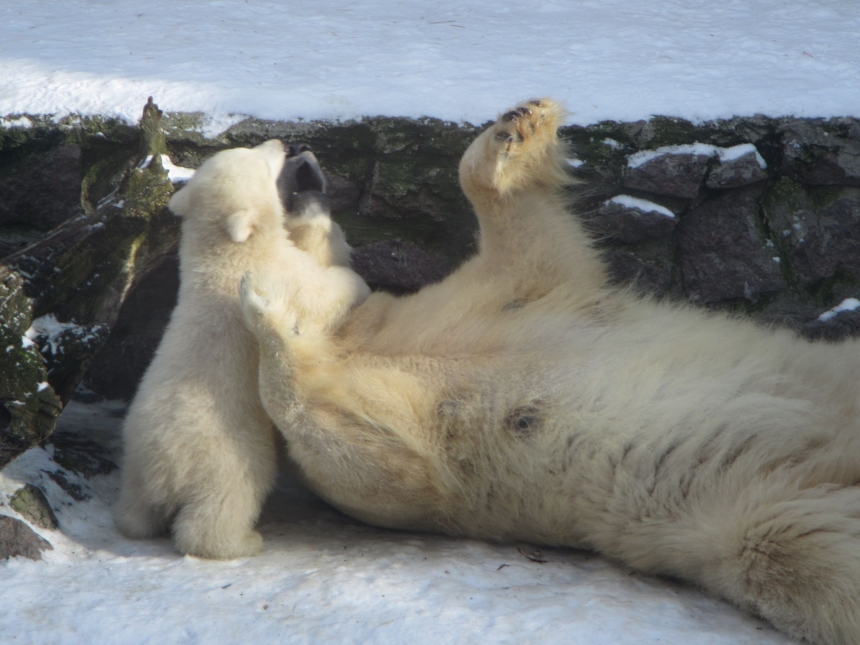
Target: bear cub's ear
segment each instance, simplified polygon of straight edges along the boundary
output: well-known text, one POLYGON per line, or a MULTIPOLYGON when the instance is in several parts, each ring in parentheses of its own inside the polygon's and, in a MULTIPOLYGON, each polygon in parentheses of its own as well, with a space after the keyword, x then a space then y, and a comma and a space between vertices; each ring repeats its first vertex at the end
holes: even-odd
POLYGON ((243 209, 233 213, 226 218, 224 224, 227 232, 234 243, 245 243, 253 233, 258 220, 257 212, 252 209, 243 209))

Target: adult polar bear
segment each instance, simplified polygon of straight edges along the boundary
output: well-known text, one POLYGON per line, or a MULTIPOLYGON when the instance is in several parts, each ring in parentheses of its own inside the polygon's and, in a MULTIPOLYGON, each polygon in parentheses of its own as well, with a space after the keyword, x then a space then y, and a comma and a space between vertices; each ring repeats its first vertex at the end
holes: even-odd
POLYGON ((253 528, 265 497, 274 482, 277 461, 274 428, 260 405, 257 380, 257 344, 243 324, 236 287, 244 271, 264 269, 290 276, 296 284, 311 282, 317 287, 287 294, 292 304, 322 328, 339 320, 352 304, 370 292, 360 278, 347 267, 349 250, 338 227, 324 214, 310 208, 287 219, 276 182, 287 172, 313 162, 313 158, 292 157, 286 167, 283 143, 273 140, 251 149, 239 148, 218 153, 201 166, 190 181, 170 199, 169 208, 183 219, 179 253, 181 284, 177 304, 153 362, 148 369, 126 417, 123 432, 125 451, 121 496, 114 512, 117 525, 128 538, 150 538, 172 529, 175 544, 181 552, 205 557, 230 558, 254 554, 262 550, 262 538, 253 528), (285 225, 301 234, 303 251, 290 240, 285 225))
POLYGON ((501 540, 520 540, 595 549, 644 571, 688 579, 766 618, 790 634, 817 643, 860 643, 860 345, 809 344, 784 331, 765 330, 746 322, 643 299, 609 287, 603 265, 578 224, 566 211, 559 189, 566 181, 563 150, 555 135, 563 112, 552 100, 531 101, 507 113, 471 144, 460 164, 460 181, 480 220, 480 252, 444 281, 403 299, 374 293, 331 335, 307 323, 289 300, 267 292, 268 279, 251 274, 241 285, 244 317, 260 342, 260 390, 265 408, 288 441, 291 455, 314 490, 346 512, 374 524, 501 540))

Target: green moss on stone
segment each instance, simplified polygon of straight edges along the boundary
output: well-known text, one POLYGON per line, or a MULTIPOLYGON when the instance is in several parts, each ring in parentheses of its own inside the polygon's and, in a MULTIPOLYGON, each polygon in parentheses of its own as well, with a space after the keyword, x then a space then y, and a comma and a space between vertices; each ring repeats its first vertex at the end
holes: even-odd
POLYGON ((131 151, 125 148, 120 148, 99 146, 96 151, 86 151, 85 159, 93 158, 84 172, 81 189, 81 199, 84 209, 90 213, 94 212, 101 201, 117 188, 118 180, 131 161, 131 151))
POLYGON ((689 144, 708 141, 713 133, 711 128, 703 126, 697 126, 686 120, 678 118, 661 116, 655 116, 647 123, 650 130, 648 148, 658 148, 664 146, 689 144))
POLYGON ((94 138, 112 142, 127 143, 137 139, 139 133, 137 127, 117 118, 105 117, 96 115, 90 116, 70 115, 58 120, 59 129, 64 133, 64 142, 85 145, 94 138))
POLYGON ((31 484, 26 484, 25 486, 17 490, 10 499, 10 506, 31 523, 45 529, 54 530, 58 528, 58 521, 43 491, 39 488, 31 484))
POLYGON ((806 193, 803 187, 799 184, 786 177, 782 177, 771 185, 763 196, 760 203, 763 222, 776 249, 780 258, 780 269, 788 284, 795 288, 798 284, 798 279, 791 262, 791 243, 790 226, 791 214, 803 209, 806 203, 806 193))
POLYGON ((0 468, 30 447, 48 437, 54 429, 62 404, 50 386, 46 386, 48 378, 38 350, 22 337, 31 324, 33 316, 29 299, 24 295, 22 278, 14 273, 4 272, 0 281, 0 468))

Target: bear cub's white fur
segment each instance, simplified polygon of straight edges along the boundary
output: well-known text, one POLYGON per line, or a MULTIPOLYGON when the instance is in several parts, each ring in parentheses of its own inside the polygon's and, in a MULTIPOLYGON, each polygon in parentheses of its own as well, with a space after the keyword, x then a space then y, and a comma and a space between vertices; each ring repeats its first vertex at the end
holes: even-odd
POLYGON ((141 383, 123 426, 125 452, 121 494, 114 516, 119 529, 130 538, 148 538, 171 531, 178 551, 208 558, 231 558, 255 554, 262 549, 262 537, 253 528, 276 473, 276 445, 272 423, 261 406, 258 392, 257 343, 242 323, 236 287, 245 271, 267 271, 290 301, 324 329, 335 323, 370 291, 347 266, 349 250, 338 227, 319 211, 297 220, 306 230, 304 251, 291 242, 277 183, 286 159, 283 145, 274 139, 252 149, 241 148, 220 152, 205 162, 190 181, 170 199, 169 208, 182 219, 180 251, 180 287, 177 305, 156 354, 141 383), (300 292, 290 286, 302 283, 300 292))

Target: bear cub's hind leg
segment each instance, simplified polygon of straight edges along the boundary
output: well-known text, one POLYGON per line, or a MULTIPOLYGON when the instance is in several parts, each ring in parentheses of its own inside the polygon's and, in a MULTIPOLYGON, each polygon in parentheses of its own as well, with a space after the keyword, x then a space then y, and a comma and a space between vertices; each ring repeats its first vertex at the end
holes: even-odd
POLYGON ((256 499, 248 487, 225 487, 221 490, 209 491, 206 496, 182 507, 174 520, 173 529, 174 542, 179 552, 205 558, 228 559, 255 555, 263 552, 263 538, 253 527, 257 517, 256 509, 261 508, 262 500, 256 499))
POLYGON ((132 539, 146 539, 168 535, 168 519, 166 509, 155 505, 149 500, 144 483, 144 478, 140 470, 140 464, 133 460, 126 459, 123 474, 123 483, 119 500, 114 510, 115 521, 122 534, 132 539))

